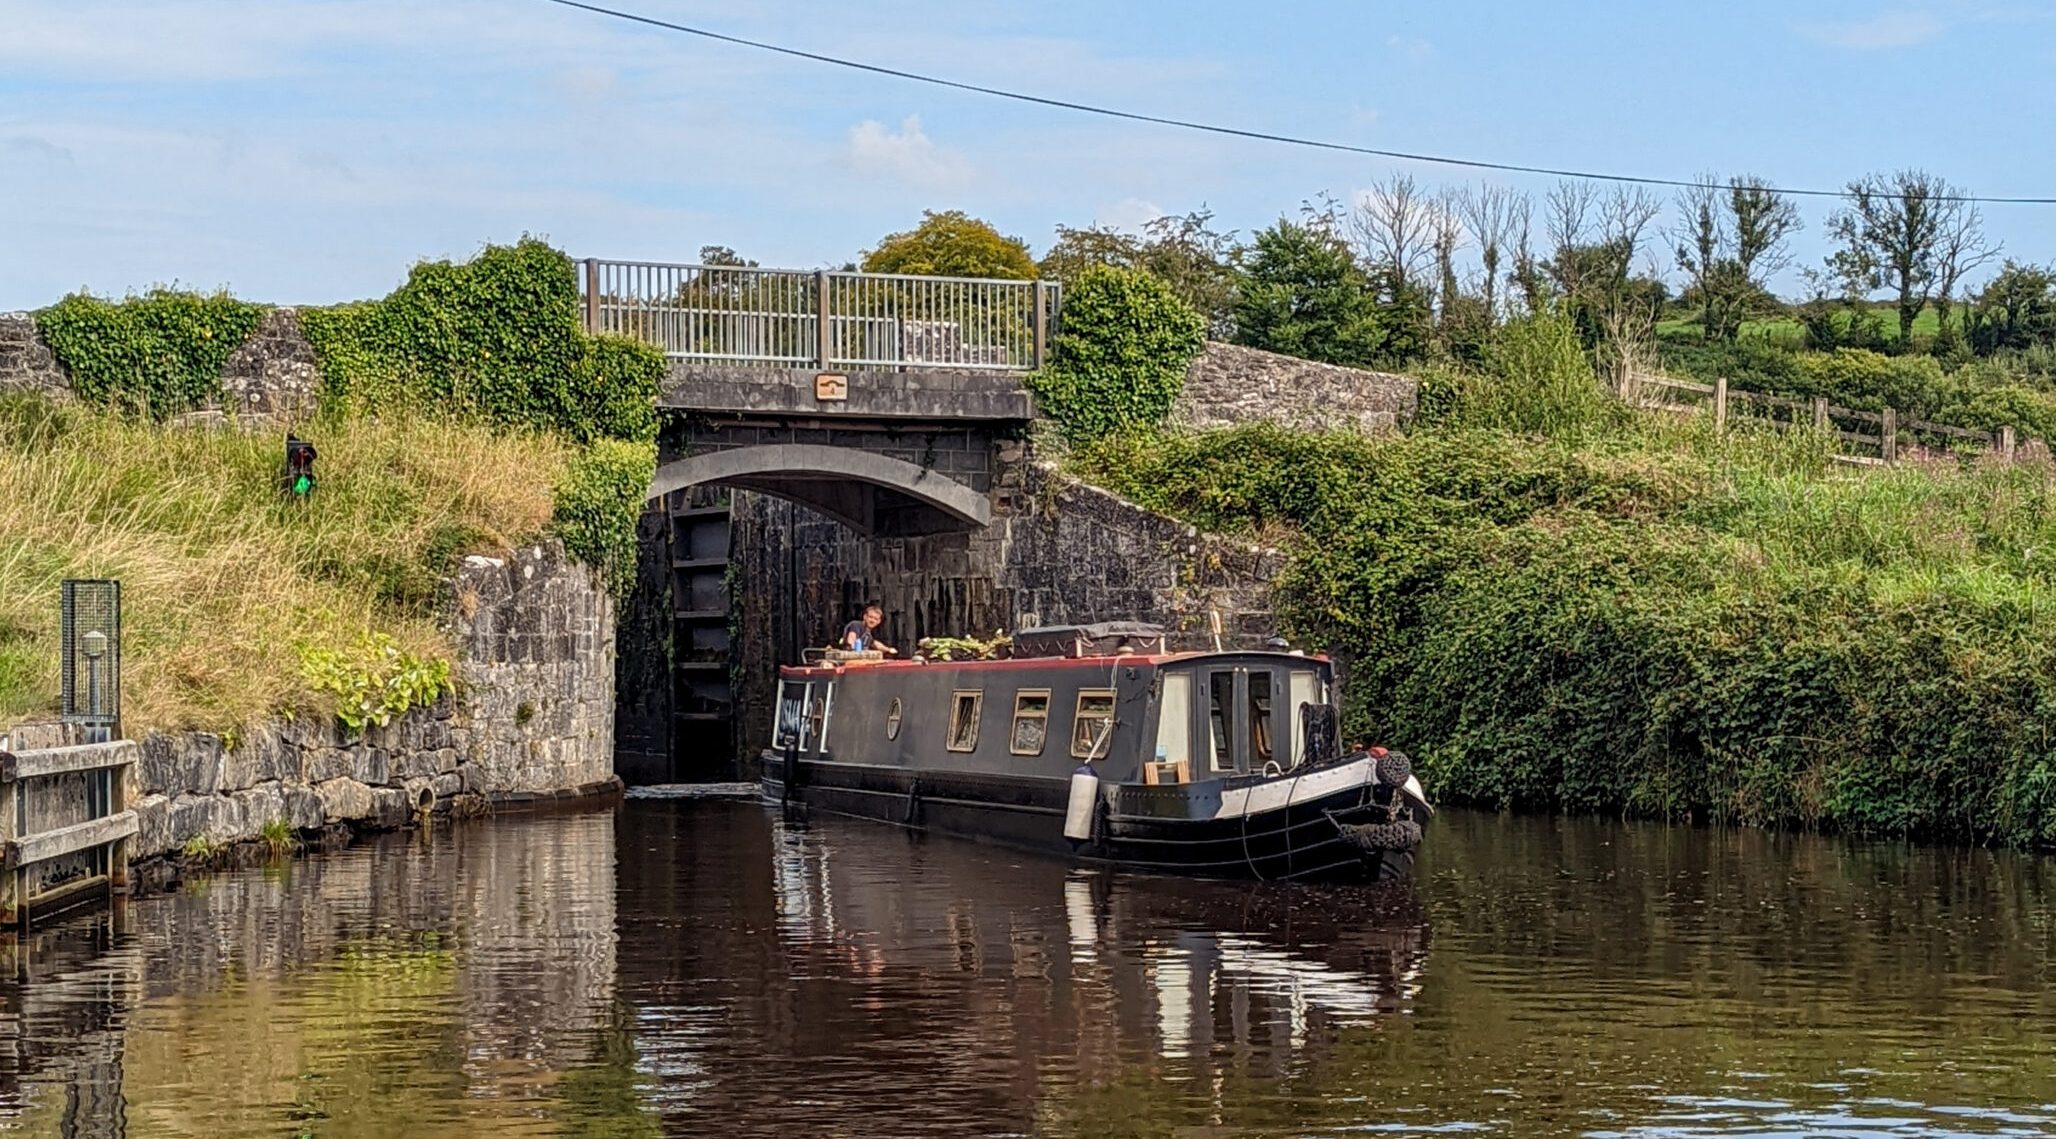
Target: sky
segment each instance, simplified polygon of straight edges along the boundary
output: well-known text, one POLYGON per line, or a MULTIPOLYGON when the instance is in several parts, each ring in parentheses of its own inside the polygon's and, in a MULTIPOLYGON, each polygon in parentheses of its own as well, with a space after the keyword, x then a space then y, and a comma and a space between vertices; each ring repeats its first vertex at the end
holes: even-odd
MULTIPOLYGON (((1134 227, 1154 216, 1210 207, 1220 227, 1248 234, 1323 192, 1345 200, 1398 171, 1430 185, 1493 181, 1540 194, 1552 181, 1313 151, 1023 105, 757 52, 531 0, 0 0, 0 310, 37 308, 80 288, 111 296, 169 283, 280 303, 323 303, 385 294, 422 258, 466 257, 485 243, 540 235, 575 256, 692 262, 703 245, 722 244, 769 266, 838 266, 931 209, 962 208, 1045 250, 1058 224, 1134 227)), ((2056 98, 2056 2, 1518 2, 971 0, 602 0, 640 14, 887 66, 1126 110, 1404 151, 1665 177, 1751 173, 1785 186, 1834 188, 1866 173, 1917 165, 1982 194, 2056 197, 2047 115, 2056 98)), ((2056 261, 2056 206, 1985 206, 1987 230, 2021 261, 2056 261)), ((1828 204, 1811 202, 1795 250, 1801 266, 1820 262, 1828 204)))

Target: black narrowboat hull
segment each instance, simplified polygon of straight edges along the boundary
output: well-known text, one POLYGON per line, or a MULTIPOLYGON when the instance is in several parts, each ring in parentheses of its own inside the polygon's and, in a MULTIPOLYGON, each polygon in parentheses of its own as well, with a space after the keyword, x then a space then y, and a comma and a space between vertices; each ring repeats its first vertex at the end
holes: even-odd
POLYGON ((1064 836, 1069 781, 797 758, 799 779, 788 789, 784 754, 766 751, 761 788, 765 801, 1058 855, 1083 862, 1137 870, 1265 880, 1372 880, 1405 876, 1412 870, 1413 848, 1371 849, 1351 837, 1350 828, 1392 820, 1394 790, 1378 783, 1373 760, 1362 758, 1288 775, 1160 786, 1121 784, 1106 788, 1105 807, 1087 840, 1074 841, 1064 836))

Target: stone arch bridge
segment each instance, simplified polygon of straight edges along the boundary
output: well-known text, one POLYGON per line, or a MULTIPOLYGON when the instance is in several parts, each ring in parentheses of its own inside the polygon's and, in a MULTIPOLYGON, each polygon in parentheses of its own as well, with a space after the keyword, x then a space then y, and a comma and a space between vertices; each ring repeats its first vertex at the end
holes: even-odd
MULTIPOLYGON (((1207 536, 1092 488, 1068 483, 1034 462, 1025 438, 1035 410, 1023 378, 1043 363, 1061 297, 1051 282, 962 280, 731 266, 585 261, 582 298, 588 330, 641 337, 667 352, 659 462, 643 522, 639 586, 620 617, 618 772, 631 783, 749 776, 778 666, 827 641, 868 602, 885 609, 887 643, 911 647, 921 636, 982 634, 1023 625, 1134 617, 1203 626, 1207 609, 1226 617, 1231 641, 1255 642, 1273 633, 1266 584, 1278 567, 1276 553, 1207 536)), ((1360 399, 1370 375, 1215 345, 1189 375, 1182 421, 1199 425, 1248 419, 1251 404, 1393 418, 1412 407, 1409 381, 1402 401, 1360 399)))

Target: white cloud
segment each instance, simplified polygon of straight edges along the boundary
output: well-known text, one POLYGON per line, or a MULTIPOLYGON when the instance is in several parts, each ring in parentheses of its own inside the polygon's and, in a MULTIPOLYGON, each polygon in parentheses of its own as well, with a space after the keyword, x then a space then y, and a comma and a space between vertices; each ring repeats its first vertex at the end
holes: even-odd
POLYGON ((1154 202, 1135 197, 1128 197, 1096 211, 1095 224, 1129 232, 1139 230, 1148 223, 1164 216, 1166 211, 1154 202))
POLYGON ((1387 46, 1411 61, 1420 62, 1431 59, 1437 54, 1433 44, 1423 38, 1394 35, 1387 38, 1387 46))
POLYGON ((1914 46, 1936 38, 1948 29, 1946 21, 1931 12, 1901 10, 1884 12, 1864 20, 1832 23, 1814 23, 1802 25, 1800 30, 1810 37, 1831 45, 1858 51, 1886 50, 1914 46))
POLYGON ((865 120, 850 129, 845 158, 858 173, 904 181, 928 189, 959 189, 971 179, 971 168, 962 155, 938 146, 923 130, 919 116, 908 116, 896 132, 873 120, 865 120))

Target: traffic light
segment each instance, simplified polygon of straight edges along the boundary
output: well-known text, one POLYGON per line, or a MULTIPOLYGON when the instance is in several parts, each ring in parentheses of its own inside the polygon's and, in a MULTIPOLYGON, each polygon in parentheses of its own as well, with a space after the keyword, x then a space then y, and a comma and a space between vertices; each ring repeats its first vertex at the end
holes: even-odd
POLYGON ((290 497, 302 499, 310 495, 315 483, 313 467, 317 455, 315 446, 288 433, 285 443, 285 471, 283 481, 284 492, 290 497))

